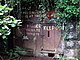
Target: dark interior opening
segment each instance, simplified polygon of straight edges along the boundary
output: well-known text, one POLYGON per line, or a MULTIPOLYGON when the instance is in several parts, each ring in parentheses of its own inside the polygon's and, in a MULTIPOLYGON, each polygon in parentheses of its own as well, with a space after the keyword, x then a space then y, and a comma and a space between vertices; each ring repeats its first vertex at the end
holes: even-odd
POLYGON ((48 37, 50 37, 50 32, 48 30, 48 37))
POLYGON ((43 51, 43 49, 40 50, 43 51))
POLYGON ((48 57, 54 57, 56 55, 53 53, 48 53, 48 57))

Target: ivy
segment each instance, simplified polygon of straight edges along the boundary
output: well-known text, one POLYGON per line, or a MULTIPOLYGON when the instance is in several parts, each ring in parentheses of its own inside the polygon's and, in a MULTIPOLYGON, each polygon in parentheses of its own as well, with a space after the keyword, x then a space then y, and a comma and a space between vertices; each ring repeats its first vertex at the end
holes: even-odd
POLYGON ((79 4, 79 0, 75 1, 76 0, 59 0, 55 3, 56 5, 56 9, 58 10, 58 14, 57 12, 58 16, 60 16, 60 18, 66 18, 64 19, 69 20, 74 17, 78 18, 80 13, 79 4))
MULTIPOLYGON (((57 25, 59 23, 61 24, 60 22, 62 22, 63 25, 64 25, 63 39, 64 38, 64 40, 68 39, 69 36, 70 36, 70 32, 73 32, 75 34, 76 30, 75 30, 76 28, 79 29, 79 26, 80 26, 79 22, 80 23, 80 7, 79 6, 80 6, 80 1, 79 0, 57 0, 55 1, 56 8, 55 9, 57 10, 56 15, 59 17, 59 22, 57 22, 57 25), (71 30, 70 26, 71 27, 71 25, 73 25, 73 28, 74 30, 71 30), (60 19, 62 19, 60 20, 60 19), (75 32, 74 32, 75 31, 75 32)), ((74 36, 73 38, 77 39, 74 36)), ((77 35, 76 35, 77 36, 77 35)))
MULTIPOLYGON (((8 54, 10 57, 13 57, 19 55, 20 53, 18 52, 20 49, 19 47, 15 47, 14 50, 13 49, 10 49, 11 51, 9 51, 7 50, 7 44, 8 44, 8 37, 11 34, 11 28, 17 27, 16 26, 22 26, 20 25, 22 23, 21 20, 17 20, 15 17, 11 16, 9 14, 13 10, 13 8, 10 8, 7 5, 4 5, 4 6, 0 5, 0 37, 2 37, 2 42, 5 43, 3 45, 4 46, 4 52, 3 53, 8 54), (19 48, 19 50, 16 50, 17 49, 19 48), (15 51, 14 50, 15 50, 15 51), (13 52, 14 51, 14 52, 13 52), (17 52, 16 52, 17 51, 17 52)), ((22 49, 22 48, 21 49, 22 49)), ((1 52, 0 53, 1 53, 1 52)))
POLYGON ((6 6, 8 5, 3 5, 5 6, 0 6, 0 15, 1 13, 0 18, 0 37, 1 35, 3 39, 6 39, 8 37, 5 37, 11 33, 10 28, 11 27, 15 27, 21 23, 20 21, 22 20, 18 20, 16 19, 12 16, 7 15, 5 14, 12 10, 13 9, 6 6))

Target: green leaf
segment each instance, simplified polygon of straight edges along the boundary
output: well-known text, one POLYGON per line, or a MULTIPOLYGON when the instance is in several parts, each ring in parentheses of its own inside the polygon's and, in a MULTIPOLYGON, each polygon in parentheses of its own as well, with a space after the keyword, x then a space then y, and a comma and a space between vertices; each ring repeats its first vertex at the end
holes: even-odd
POLYGON ((25 51, 19 51, 19 54, 22 55, 26 55, 28 53, 25 51))
POLYGON ((5 29, 5 27, 2 27, 2 29, 5 29))
POLYGON ((13 23, 17 24, 19 22, 16 20, 14 20, 13 23))
POLYGON ((5 35, 10 35, 11 32, 9 30, 6 34, 5 32, 5 35))
POLYGON ((17 25, 15 24, 11 24, 10 23, 11 27, 15 27, 17 25))
POLYGON ((3 13, 0 13, 0 15, 3 15, 3 13))
POLYGON ((3 20, 0 20, 0 24, 3 24, 3 20))
POLYGON ((13 53, 14 56, 17 57, 20 55, 17 53, 13 53))
POLYGON ((14 9, 12 8, 7 7, 5 10, 13 11, 12 10, 14 9))
POLYGON ((2 34, 3 33, 0 33, 0 37, 2 34))
POLYGON ((1 37, 4 39, 8 38, 4 35, 1 37))
POLYGON ((5 29, 9 29, 7 25, 4 26, 5 29))
POLYGON ((5 6, 0 5, 0 11, 2 11, 4 7, 5 6))

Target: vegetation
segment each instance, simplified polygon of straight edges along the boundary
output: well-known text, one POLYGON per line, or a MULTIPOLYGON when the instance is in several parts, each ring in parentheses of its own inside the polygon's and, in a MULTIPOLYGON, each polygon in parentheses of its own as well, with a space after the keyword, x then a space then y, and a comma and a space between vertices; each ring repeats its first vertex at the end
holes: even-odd
POLYGON ((37 10, 35 9, 39 10, 38 6, 39 8, 39 5, 44 5, 45 9, 48 11, 49 10, 53 10, 54 9, 53 5, 54 7, 54 0, 24 0, 20 2, 25 2, 27 5, 27 10, 30 6, 35 8, 32 9, 35 10, 37 10))
MULTIPOLYGON (((56 7, 57 13, 56 13, 59 18, 59 22, 61 22, 60 25, 61 23, 63 27, 64 25, 63 30, 63 36, 64 40, 70 41, 74 41, 75 39, 75 41, 79 40, 77 36, 77 33, 78 35, 77 29, 80 30, 80 6, 79 8, 80 4, 80 1, 78 0, 74 1, 76 0, 57 0, 55 1, 56 7)), ((76 46, 75 49, 77 49, 76 46)), ((71 49, 73 49, 72 47, 71 49)), ((79 32, 80 32, 80 31, 79 30, 79 32)), ((70 45, 70 47, 71 47, 71 46, 70 45)), ((65 46, 65 48, 66 48, 66 47, 65 46)))
POLYGON ((3 5, 4 6, 0 5, 0 40, 2 41, 0 41, 2 44, 0 47, 0 53, 1 57, 3 55, 9 56, 9 59, 12 59, 13 57, 17 57, 21 55, 24 55, 26 53, 23 48, 21 48, 17 46, 13 47, 13 49, 9 49, 8 47, 9 46, 7 45, 12 43, 8 43, 8 38, 11 33, 12 28, 16 27, 17 26, 22 26, 20 24, 22 23, 21 20, 17 20, 15 17, 11 16, 10 17, 10 13, 13 9, 14 8, 9 8, 7 4, 3 5))
POLYGON ((14 17, 9 15, 11 14, 10 13, 17 4, 22 2, 24 4, 25 1, 27 9, 28 11, 31 7, 31 10, 35 11, 38 10, 41 17, 40 20, 42 23, 43 21, 45 17, 46 16, 44 16, 47 11, 51 11, 54 10, 58 11, 56 13, 56 17, 51 19, 49 22, 50 23, 54 22, 55 23, 57 24, 55 25, 59 27, 59 25, 61 29, 63 25, 64 35, 63 35, 65 39, 65 40, 69 40, 76 37, 77 36, 76 33, 76 26, 79 30, 80 26, 80 6, 79 8, 80 3, 79 0, 74 1, 76 0, 21 0, 23 1, 19 0, 6 0, 4 4, 0 5, 0 36, 2 39, 4 51, 2 52, 0 52, 1 53, 3 54, 3 52, 7 54, 9 57, 10 55, 10 58, 18 56, 22 54, 25 54, 25 50, 24 52, 23 49, 18 47, 19 46, 17 46, 12 49, 7 50, 9 49, 7 48, 8 44, 8 36, 9 36, 11 32, 11 28, 15 27, 20 25, 21 21, 22 20, 18 20, 14 17), (73 37, 69 37, 71 36, 71 32, 73 37), (9 8, 10 7, 12 8, 9 8))
MULTIPOLYGON (((76 17, 77 18, 79 18, 80 16, 79 17, 80 13, 79 2, 79 0, 74 1, 76 0, 58 0, 56 4, 56 8, 58 11, 58 17, 59 15, 62 19, 63 18, 68 21, 71 22, 71 19, 72 21, 74 17, 76 21, 76 17)), ((78 22, 80 20, 78 19, 77 19, 78 22)))
POLYGON ((76 32, 76 25, 80 23, 78 23, 80 20, 80 6, 79 8, 80 3, 79 5, 79 0, 74 1, 76 0, 58 0, 57 2, 56 0, 56 5, 57 15, 62 21, 63 22, 65 27, 64 28, 66 33, 64 34, 66 34, 65 38, 68 39, 70 35, 70 33, 71 31, 74 35, 76 32))

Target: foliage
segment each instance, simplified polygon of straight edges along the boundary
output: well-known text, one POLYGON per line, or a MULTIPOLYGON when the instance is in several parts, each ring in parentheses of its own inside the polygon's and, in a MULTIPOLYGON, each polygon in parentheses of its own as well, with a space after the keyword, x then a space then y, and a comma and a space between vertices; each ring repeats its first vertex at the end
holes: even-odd
POLYGON ((5 60, 10 60, 19 59, 19 57, 26 54, 26 50, 20 47, 17 46, 13 49, 11 49, 7 51, 1 52, 0 53, 4 54, 4 55, 0 55, 0 59, 4 60, 5 59, 4 56, 8 58, 5 60), (8 55, 5 55, 6 53, 8 55))
POLYGON ((9 58, 14 58, 18 57, 22 55, 25 55, 26 54, 26 50, 20 47, 16 46, 15 48, 11 49, 5 53, 8 54, 9 58))
POLYGON ((8 6, 12 8, 16 5, 18 4, 16 3, 20 3, 20 0, 5 0, 5 3, 9 5, 8 6))
MULTIPOLYGON (((62 22, 64 25, 64 35, 63 35, 65 38, 66 40, 70 35, 70 31, 74 33, 76 32, 73 32, 77 30, 74 29, 76 29, 76 25, 79 24, 80 16, 80 9, 79 4, 80 6, 79 2, 80 4, 79 0, 74 1, 76 0, 58 0, 56 1, 55 1, 57 13, 55 14, 61 19, 62 19, 62 22), (72 30, 73 28, 74 30, 74 31, 72 30), (68 37, 67 38, 67 36, 68 36, 68 37)), ((60 21, 61 21, 61 20, 60 20, 60 21)))
POLYGON ((48 23, 55 23, 55 26, 60 29, 63 29, 62 24, 63 26, 63 20, 59 18, 53 18, 49 20, 48 23))
MULTIPOLYGON (((8 7, 7 5, 1 6, 0 4, 0 37, 2 37, 2 40, 4 44, 3 43, 4 49, 3 55, 4 53, 9 55, 10 57, 17 56, 23 53, 25 51, 21 51, 24 49, 17 47, 16 47, 12 49, 8 50, 7 48, 8 36, 9 36, 11 32, 11 28, 18 26, 22 26, 19 24, 22 23, 21 20, 18 20, 12 16, 9 15, 10 11, 14 10, 13 9, 8 7)), ((1 52, 0 51, 0 53, 1 53, 1 52)))
POLYGON ((18 20, 12 16, 8 15, 9 13, 7 12, 9 12, 13 9, 6 6, 8 5, 3 5, 5 6, 0 6, 0 37, 1 35, 3 39, 7 39, 7 36, 10 35, 11 31, 10 33, 10 27, 14 27, 20 24, 21 22, 20 21, 22 20, 18 20))
MULTIPOLYGON (((54 0, 23 0, 20 2, 24 2, 28 5, 27 6, 31 7, 29 6, 35 6, 33 7, 38 9, 40 8, 38 8, 39 6, 40 5, 44 5, 44 6, 47 11, 50 10, 54 10, 54 0)), ((36 10, 37 9, 35 9, 35 10, 36 10)))
MULTIPOLYGON (((76 0, 58 0, 56 3, 56 8, 58 11, 57 15, 61 18, 64 18, 65 20, 70 22, 70 20, 75 19, 75 21, 77 17, 78 18, 80 17, 80 11, 79 4, 79 0, 74 1, 76 0)), ((79 20, 79 19, 76 20, 80 21, 79 20)))

